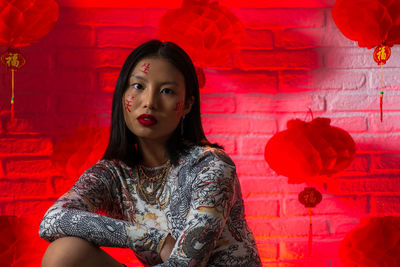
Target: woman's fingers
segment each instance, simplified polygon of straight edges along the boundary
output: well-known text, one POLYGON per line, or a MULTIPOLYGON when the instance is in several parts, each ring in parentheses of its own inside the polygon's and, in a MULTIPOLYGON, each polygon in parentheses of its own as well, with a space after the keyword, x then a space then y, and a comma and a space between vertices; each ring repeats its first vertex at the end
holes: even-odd
POLYGON ((168 234, 161 250, 160 255, 160 256, 164 263, 170 256, 172 251, 172 250, 176 242, 176 240, 169 234, 168 234))

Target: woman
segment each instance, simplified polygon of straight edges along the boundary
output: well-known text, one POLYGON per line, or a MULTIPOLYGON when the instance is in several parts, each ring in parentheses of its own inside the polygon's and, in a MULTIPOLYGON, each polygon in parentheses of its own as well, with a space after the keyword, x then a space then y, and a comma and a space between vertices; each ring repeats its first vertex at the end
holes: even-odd
POLYGON ((123 266, 98 247, 107 246, 130 248, 145 265, 172 266, 261 266, 253 236, 244 218, 243 202, 234 164, 218 145, 210 143, 205 137, 201 123, 198 81, 194 67, 188 55, 173 43, 153 40, 140 45, 126 59, 119 76, 113 98, 111 132, 108 146, 102 159, 83 174, 70 191, 63 195, 46 213, 41 223, 39 232, 41 237, 51 242, 43 258, 41 266, 123 266))

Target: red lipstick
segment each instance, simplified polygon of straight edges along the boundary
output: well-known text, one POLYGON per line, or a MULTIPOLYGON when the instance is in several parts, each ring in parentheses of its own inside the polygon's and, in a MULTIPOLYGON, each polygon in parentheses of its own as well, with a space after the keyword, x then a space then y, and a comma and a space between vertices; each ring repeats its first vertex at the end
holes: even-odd
POLYGON ((142 114, 137 118, 138 122, 144 126, 149 127, 155 125, 157 122, 156 118, 153 116, 149 114, 142 114))

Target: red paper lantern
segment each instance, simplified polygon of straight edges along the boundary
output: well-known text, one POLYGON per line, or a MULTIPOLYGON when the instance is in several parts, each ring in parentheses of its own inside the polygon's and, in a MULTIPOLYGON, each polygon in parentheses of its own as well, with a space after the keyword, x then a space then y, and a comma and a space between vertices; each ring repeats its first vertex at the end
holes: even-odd
POLYGON ((300 202, 307 208, 311 208, 316 207, 316 205, 320 203, 322 199, 322 194, 314 188, 312 187, 306 187, 303 191, 299 193, 298 198, 299 202, 300 202))
MULTIPOLYGON (((344 169, 353 161, 355 154, 355 143, 349 134, 345 131, 339 128, 331 126, 329 118, 317 118, 309 122, 305 122, 298 119, 287 121, 287 128, 289 129, 276 133, 267 143, 265 149, 265 159, 271 168, 277 173, 287 176, 289 183, 298 183, 314 181, 324 175, 331 175, 344 169)), ((312 209, 322 201, 322 194, 313 187, 307 187, 298 195, 298 199, 307 209, 310 217, 308 246, 310 255, 312 251, 312 209)))
POLYGON ((400 266, 400 217, 387 216, 385 217, 371 217, 361 219, 360 226, 350 231, 342 241, 339 247, 339 256, 343 266, 366 266, 370 267, 391 266, 400 266))
POLYGON ((339 128, 330 126, 330 118, 317 118, 309 123, 297 119, 288 121, 287 125, 288 129, 275 134, 267 143, 265 149, 265 159, 271 168, 277 173, 289 177, 289 183, 300 183, 309 181, 321 175, 331 175, 340 171, 348 167, 354 158, 355 154, 355 143, 349 134, 345 131, 339 128))
POLYGON ((376 47, 374 51, 373 57, 375 61, 378 65, 382 65, 386 64, 386 61, 390 58, 391 54, 391 50, 389 46, 385 45, 380 45, 376 47))
POLYGON ((56 144, 52 158, 53 165, 64 175, 72 179, 76 179, 87 169, 100 160, 104 153, 108 144, 110 127, 103 127, 97 128, 86 126, 82 126, 75 129, 75 134, 60 141, 56 144))
POLYGON ((357 42, 360 47, 372 48, 382 44, 392 46, 400 43, 400 2, 396 0, 387 0, 383 1, 377 0, 338 0, 334 5, 332 11, 332 16, 339 30, 348 38, 357 42))
POLYGON ((374 59, 381 67, 381 79, 380 106, 380 118, 383 122, 383 66, 390 57, 390 47, 396 44, 400 44, 400 0, 338 0, 334 5, 332 11, 333 18, 337 26, 344 36, 352 40, 357 41, 359 46, 369 48, 377 47, 374 52, 374 59))
POLYGON ((310 124, 310 130, 314 133, 322 138, 327 141, 334 151, 332 154, 327 154, 330 156, 325 156, 327 160, 331 160, 330 164, 326 164, 321 170, 321 175, 331 175, 339 172, 343 170, 349 166, 354 159, 355 155, 356 148, 355 143, 352 137, 344 130, 330 125, 330 118, 315 118, 310 124), (329 157, 334 155, 334 158, 329 157))
POLYGON ((307 212, 310 217, 309 230, 309 235, 308 244, 309 252, 311 255, 312 249, 312 231, 313 233, 312 226, 312 214, 313 216, 312 208, 316 207, 316 205, 320 203, 322 199, 322 195, 319 191, 312 187, 306 187, 303 191, 299 193, 298 198, 299 202, 300 202, 307 208, 307 212))
POLYGON ((311 143, 307 135, 307 124, 299 120, 292 120, 287 123, 288 129, 274 135, 268 142, 265 148, 265 159, 271 168, 278 174, 286 176, 293 182, 301 182, 306 177, 310 177, 318 175, 322 167, 322 161, 318 151, 311 143))
POLYGON ((25 65, 26 61, 25 57, 15 49, 9 48, 6 52, 1 55, 0 58, 1 62, 8 68, 8 70, 14 71, 19 69, 23 67, 25 65))
POLYGON ((58 4, 53 0, 0 0, 0 46, 9 47, 15 47, 13 48, 28 46, 33 42, 46 35, 53 27, 58 19, 59 13, 58 4))
POLYGON ((58 19, 59 13, 58 4, 53 0, 0 0, 0 46, 8 47, 7 51, 0 55, 1 61, 12 73, 12 82, 11 105, 10 110, 12 122, 14 118, 14 80, 15 71, 22 67, 25 63, 25 57, 18 51, 11 48, 15 48, 27 46, 47 34, 52 28, 58 19))
POLYGON ((160 20, 159 25, 158 33, 161 40, 174 42, 181 46, 191 57, 195 64, 200 67, 204 67, 217 65, 226 61, 236 49, 238 49, 244 33, 244 27, 236 16, 228 9, 219 5, 217 1, 211 2, 208 0, 184 0, 181 8, 168 11, 160 20))

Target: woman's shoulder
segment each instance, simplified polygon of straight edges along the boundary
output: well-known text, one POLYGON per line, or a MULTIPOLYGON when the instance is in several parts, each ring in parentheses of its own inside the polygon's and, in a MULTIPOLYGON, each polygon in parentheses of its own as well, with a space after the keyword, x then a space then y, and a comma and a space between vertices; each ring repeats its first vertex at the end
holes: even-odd
POLYGON ((195 145, 190 149, 189 156, 191 158, 196 162, 198 162, 204 160, 221 161, 231 166, 235 166, 234 162, 232 160, 226 153, 223 149, 215 147, 209 146, 203 146, 195 145))
POLYGON ((121 172, 122 171, 129 170, 130 168, 129 166, 122 161, 118 160, 100 159, 100 160, 90 167, 86 172, 93 173, 104 174, 108 173, 109 174, 117 174, 121 172))
POLYGON ((89 168, 89 170, 92 169, 105 169, 103 170, 115 168, 117 165, 121 165, 120 164, 118 161, 114 160, 105 159, 101 159, 98 161, 93 165, 89 168))

